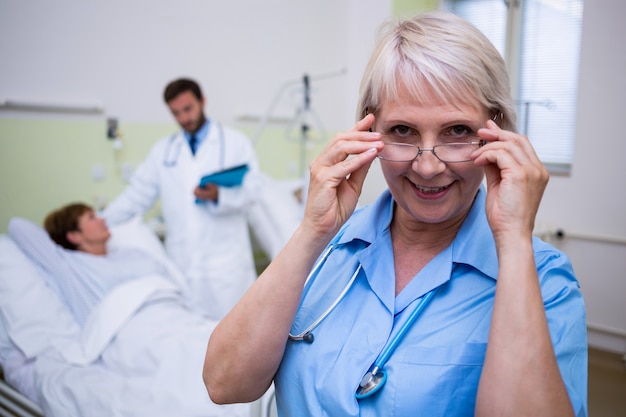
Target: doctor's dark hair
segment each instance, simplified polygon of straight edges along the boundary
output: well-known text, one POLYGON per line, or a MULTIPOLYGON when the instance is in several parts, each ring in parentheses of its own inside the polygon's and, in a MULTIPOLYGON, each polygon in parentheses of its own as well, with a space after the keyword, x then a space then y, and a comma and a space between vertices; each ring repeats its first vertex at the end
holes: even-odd
POLYGON ((174 99, 179 95, 185 92, 190 91, 198 100, 202 100, 203 96, 201 89, 197 82, 193 80, 185 78, 181 78, 170 82, 166 87, 163 94, 163 97, 166 103, 168 103, 174 99))
POLYGON ((63 247, 70 250, 76 250, 78 246, 67 239, 67 232, 79 230, 78 222, 80 217, 86 212, 93 211, 93 208, 83 203, 71 203, 52 212, 47 215, 44 221, 44 227, 53 241, 63 247))
POLYGON ((492 117, 498 116, 498 125, 507 130, 515 130, 516 110, 511 96, 509 78, 504 60, 492 43, 473 25, 459 17, 447 12, 436 11, 419 14, 408 20, 389 19, 378 32, 376 45, 362 78, 357 114, 358 120, 368 113, 376 113, 383 102, 396 100, 401 93, 399 89, 405 90, 417 101, 428 104, 425 100, 434 95, 440 103, 461 103, 480 106, 488 111, 492 117))

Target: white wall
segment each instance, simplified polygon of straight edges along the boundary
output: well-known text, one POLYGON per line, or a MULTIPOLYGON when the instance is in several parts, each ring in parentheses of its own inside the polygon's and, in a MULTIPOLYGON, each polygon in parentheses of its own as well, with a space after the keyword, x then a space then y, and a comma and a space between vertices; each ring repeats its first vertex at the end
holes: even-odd
MULTIPOLYGON (((0 93, 0 101, 11 99, 69 103, 95 102, 104 105, 107 114, 125 121, 170 122, 171 118, 161 98, 163 88, 168 81, 179 76, 190 76, 198 79, 207 94, 208 114, 232 125, 240 115, 263 115, 282 84, 292 81, 298 82, 305 73, 313 77, 346 70, 347 74, 312 82, 312 106, 327 129, 342 129, 353 120, 354 92, 364 64, 362 54, 368 54, 374 27, 391 12, 389 2, 342 0, 291 1, 143 0, 132 1, 114 0, 85 2, 77 0, 37 0, 25 2, 0 0, 0 93)), ((286 94, 277 111, 290 117, 303 99, 293 91, 286 94)))
POLYGON ((586 0, 584 10, 575 149, 572 176, 551 178, 538 219, 548 226, 561 228, 572 236, 562 247, 570 256, 578 274, 586 301, 591 344, 626 353, 626 142, 620 127, 626 117, 626 25, 622 24, 626 12, 626 3, 621 0, 586 0), (615 238, 617 244, 575 237, 593 236, 615 238), (596 334, 595 328, 609 330, 608 334, 596 334))
MULTIPOLYGON (((166 81, 185 74, 199 79, 208 98, 208 114, 230 124, 242 115, 262 116, 282 85, 307 73, 314 76, 345 69, 347 74, 313 83, 312 106, 328 130, 345 129, 353 124, 359 80, 371 48, 375 27, 391 13, 391 0, 326 0, 304 1, 283 0, 253 1, 181 0, 32 1, 0 0, 0 99, 32 99, 63 102, 94 101, 104 104, 107 113, 124 121, 172 122, 160 96, 166 81)), ((576 147, 572 175, 551 178, 537 222, 553 229, 560 228, 573 237, 562 244, 572 258, 586 298, 590 324, 609 330, 590 341, 608 349, 626 352, 626 245, 575 238, 575 234, 626 238, 626 147, 621 124, 626 116, 626 26, 622 23, 626 5, 622 0, 586 0, 585 5, 582 41, 576 147)), ((385 185, 377 166, 372 167, 361 202, 371 202, 385 185)), ((277 112, 291 117, 301 98, 292 91, 277 112)))

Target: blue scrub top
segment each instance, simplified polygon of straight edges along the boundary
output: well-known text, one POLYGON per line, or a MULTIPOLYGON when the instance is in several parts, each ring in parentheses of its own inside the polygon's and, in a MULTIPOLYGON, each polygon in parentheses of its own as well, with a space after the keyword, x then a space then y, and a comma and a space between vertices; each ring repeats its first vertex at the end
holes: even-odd
MULTIPOLYGON (((399 294, 395 297, 393 257, 389 227, 392 217, 394 203, 389 191, 385 191, 375 203, 356 212, 345 226, 336 248, 324 263, 304 297, 294 322, 292 334, 300 333, 322 314, 336 298, 361 263, 362 269, 346 296, 313 332, 315 342, 288 341, 285 354, 275 379, 276 395, 279 416, 430 416, 473 416, 478 384, 485 356, 498 270, 495 243, 485 215, 485 189, 481 187, 471 210, 452 244, 430 261, 399 294), (389 378, 381 391, 366 399, 356 400, 355 392, 362 377, 424 295, 434 289, 435 295, 384 366, 389 378)), ((536 238, 533 243, 547 319, 559 365, 577 416, 586 416, 587 348, 584 302, 570 262, 566 255, 536 238)))

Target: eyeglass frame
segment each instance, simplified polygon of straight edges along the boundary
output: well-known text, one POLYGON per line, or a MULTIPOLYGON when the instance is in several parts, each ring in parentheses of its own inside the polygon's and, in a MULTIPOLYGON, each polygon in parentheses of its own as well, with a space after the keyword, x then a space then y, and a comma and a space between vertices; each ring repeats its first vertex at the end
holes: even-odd
POLYGON ((421 147, 417 145, 398 142, 393 142, 385 143, 385 146, 390 145, 411 148, 417 148, 417 152, 413 158, 400 160, 394 159, 387 159, 379 154, 377 157, 382 160, 390 162, 412 162, 423 154, 424 151, 429 151, 440 161, 446 163, 459 163, 471 161, 473 159, 455 160, 444 160, 437 154, 436 149, 443 147, 463 145, 473 146, 477 146, 477 149, 487 144, 487 140, 481 139, 477 141, 463 142, 458 142, 436 145, 430 148, 421 147))
MULTIPOLYGON (((448 161, 441 159, 439 155, 436 152, 436 148, 441 147, 459 145, 469 145, 474 146, 478 145, 478 149, 489 142, 475 135, 474 137, 479 139, 478 141, 464 142, 458 142, 436 145, 430 148, 424 148, 417 145, 398 142, 391 142, 384 144, 386 145, 390 144, 396 146, 416 147, 418 151, 416 155, 411 159, 403 160, 392 160, 376 155, 380 159, 389 162, 412 162, 422 155, 424 151, 429 151, 440 161, 444 163, 457 163, 470 162, 470 159, 459 161, 448 161)), ((491 118, 496 124, 498 120, 504 119, 504 114, 500 111, 495 111, 493 117, 491 118)), ((367 106, 363 111, 363 117, 367 116, 370 112, 367 106)), ((381 133, 382 137, 389 136, 381 133)), ((370 127, 370 132, 374 131, 370 127)))

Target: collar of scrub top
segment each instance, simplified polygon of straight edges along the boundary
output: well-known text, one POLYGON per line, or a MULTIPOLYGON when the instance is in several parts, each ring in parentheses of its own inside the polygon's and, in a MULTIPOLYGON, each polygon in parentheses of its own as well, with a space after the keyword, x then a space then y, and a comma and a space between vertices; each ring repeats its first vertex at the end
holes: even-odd
POLYGON ((452 263, 469 265, 496 281, 498 273, 498 261, 495 241, 485 213, 486 197, 487 191, 484 185, 481 185, 477 194, 473 205, 452 244, 452 263), (477 246, 481 248, 481 252, 477 255, 476 251, 477 246))
MULTIPOLYGON (((386 300, 385 305, 395 315, 419 298, 449 281, 455 264, 468 265, 480 271, 491 279, 497 280, 498 265, 495 242, 486 218, 484 209, 486 190, 481 186, 469 213, 451 245, 441 253, 447 257, 450 267, 450 274, 439 274, 436 280, 414 280, 397 296, 393 295, 387 281, 376 274, 367 273, 375 270, 379 259, 376 248, 385 243, 380 240, 381 235, 387 233, 393 214, 395 203, 388 189, 366 210, 359 209, 353 215, 350 220, 320 257, 306 282, 302 303, 306 298, 307 289, 312 285, 319 268, 332 248, 344 246, 354 253, 358 261, 358 266, 339 297, 330 307, 330 311, 343 297, 343 293, 348 291, 360 270, 364 270, 371 289, 382 300, 386 300), (481 248, 478 254, 476 248, 481 248)), ((311 343, 313 337, 304 338, 313 329, 309 327, 290 336, 291 340, 304 340, 311 343)), ((320 317, 312 321, 314 328, 329 313, 325 311, 320 317)))
MULTIPOLYGON (((456 264, 465 264, 474 267, 492 279, 497 279, 498 266, 495 242, 486 218, 484 209, 486 201, 486 189, 481 185, 472 207, 453 242, 446 251, 450 251, 451 269, 456 264), (476 253, 476 247, 481 248, 481 253, 476 253)), ((355 394, 356 398, 360 400, 375 394, 385 385, 387 378, 384 366, 395 349, 434 296, 436 291, 444 282, 434 282, 426 283, 427 287, 422 287, 423 282, 413 282, 408 285, 415 287, 413 291, 404 291, 396 297, 395 307, 411 304, 417 294, 422 298, 410 313, 408 318, 402 325, 400 330, 383 350, 360 381, 359 386, 355 394)), ((344 230, 342 235, 337 239, 338 243, 351 241, 357 239, 373 242, 382 231, 381 227, 388 228, 391 221, 395 204, 388 189, 369 211, 360 216, 355 216, 354 221, 344 230), (379 224, 378 230, 372 229, 371 224, 379 224), (387 221, 375 222, 377 216, 387 221)), ((372 246, 368 244, 365 249, 357 255, 365 269, 367 261, 376 257, 368 256, 367 252, 372 246)), ((380 280, 370 281, 373 289, 378 284, 380 280)))
MULTIPOLYGON (((373 204, 368 210, 357 210, 333 243, 333 247, 347 246, 352 247, 355 242, 362 242, 361 247, 355 254, 359 262, 359 266, 344 291, 348 291, 357 273, 362 269, 371 288, 381 300, 388 300, 385 304, 389 310, 396 314, 403 310, 414 301, 450 280, 450 274, 439 274, 436 280, 414 280, 397 296, 393 295, 387 281, 367 271, 374 271, 379 258, 376 254, 376 247, 384 243, 379 239, 382 234, 386 233, 392 219, 395 203, 388 189, 373 204)), ((450 273, 455 264, 465 264, 477 269, 487 276, 495 280, 498 272, 498 264, 495 243, 484 212, 486 190, 481 186, 469 213, 451 245, 446 250, 450 265, 450 273), (475 252, 477 247, 481 248, 480 253, 475 252)), ((299 332, 293 336, 293 340, 314 340, 301 337, 304 332, 299 332)), ((311 271, 316 276, 318 271, 311 271)))
MULTIPOLYGON (((451 268, 456 264, 467 264, 479 270, 486 275, 495 280, 497 276, 497 259, 494 240, 484 212, 486 190, 481 185, 468 215, 451 245, 445 250, 452 262, 451 268), (475 247, 481 247, 481 252, 476 254, 475 247)), ((444 282, 411 282, 406 289, 413 285, 414 290, 404 291, 398 295, 394 304, 407 306, 417 297, 421 299, 410 313, 408 318, 402 325, 400 330, 383 350, 363 377, 355 394, 357 399, 363 399, 375 394, 384 386, 387 379, 384 365, 432 298, 439 287, 450 279, 443 275, 444 282), (422 284, 428 285, 422 288, 422 284)), ((389 191, 387 189, 372 206, 369 210, 355 212, 349 224, 342 230, 333 243, 334 245, 349 244, 356 239, 366 243, 365 248, 357 253, 359 260, 359 266, 343 292, 330 307, 331 311, 343 297, 343 293, 349 291, 356 276, 361 268, 368 269, 368 265, 375 256, 368 256, 367 252, 381 234, 386 232, 392 219, 395 204, 389 191), (379 226, 372 228, 372 224, 379 226)), ((382 280, 375 279, 369 283, 375 292, 382 280)), ((298 335, 292 339, 313 342, 313 337, 308 338, 298 335)), ((329 313, 324 312, 321 317, 314 322, 313 328, 329 313)), ((308 328, 305 333, 311 332, 308 328)))
MULTIPOLYGON (((356 399, 361 400, 373 395, 380 391, 387 381, 385 366, 390 357, 422 313, 436 293, 451 278, 455 264, 469 264, 491 277, 497 273, 497 260, 495 256, 495 244, 484 214, 485 196, 485 190, 481 187, 469 212, 457 235, 449 247, 440 253, 437 258, 443 256, 441 267, 449 266, 450 270, 449 275, 438 268, 443 274, 436 273, 431 276, 435 279, 421 280, 413 280, 401 293, 396 296, 393 304, 394 314, 398 314, 402 309, 407 308, 414 301, 416 296, 421 297, 415 306, 408 313, 407 319, 401 324, 400 328, 386 345, 360 381, 355 394, 356 399), (481 248, 480 254, 476 252, 475 247, 481 248)), ((377 213, 387 215, 387 221, 381 224, 390 225, 394 204, 390 196, 386 200, 387 211, 377 213)), ((357 255, 362 263, 369 259, 378 258, 367 253, 374 243, 357 255)), ((375 287, 380 286, 383 281, 375 278, 369 282, 373 290, 377 291, 375 287)), ((374 220, 370 218, 369 225, 374 220)), ((427 265, 422 272, 426 271, 427 265)))
POLYGON ((351 218, 349 223, 340 231, 317 261, 306 282, 301 305, 306 301, 308 291, 330 251, 335 248, 344 247, 356 257, 358 265, 340 294, 321 315, 314 316, 304 329, 290 334, 291 340, 303 340, 310 343, 314 339, 310 333, 334 308, 349 290, 362 268, 371 289, 393 314, 398 314, 419 298, 424 296, 449 281, 455 264, 464 264, 473 267, 492 279, 496 280, 498 269, 495 243, 484 212, 486 190, 481 187, 467 217, 453 242, 438 257, 444 256, 449 269, 449 273, 435 274, 431 279, 411 281, 404 290, 397 296, 393 294, 393 288, 389 286, 388 280, 373 272, 377 270, 380 253, 388 243, 383 235, 389 234, 389 226, 392 219, 395 203, 388 189, 366 210, 357 210, 351 218), (480 254, 475 250, 480 247, 480 254))
MULTIPOLYGON (((201 144, 206 138, 208 134, 210 123, 210 119, 207 118, 202 126, 196 131, 194 135, 196 139, 196 153, 199 148, 201 144)), ((192 134, 189 132, 182 130, 184 135, 189 145, 192 134)))
MULTIPOLYGON (((486 188, 481 184, 473 204, 456 237, 452 243, 452 262, 456 264, 467 264, 479 270, 484 274, 495 280, 498 274, 498 263, 495 242, 486 218, 484 209, 486 202, 486 188), (481 254, 476 254, 476 247, 481 247, 481 254)), ((374 204, 371 210, 367 211, 363 215, 359 215, 357 210, 337 242, 338 245, 357 240, 366 241, 368 245, 375 241, 384 228, 389 227, 393 214, 395 203, 386 204, 392 197, 387 189, 374 204), (379 217, 387 220, 382 222, 376 221, 379 217), (380 224, 379 228, 373 228, 372 224, 380 224)), ((368 256, 363 256, 364 267, 368 256)))

